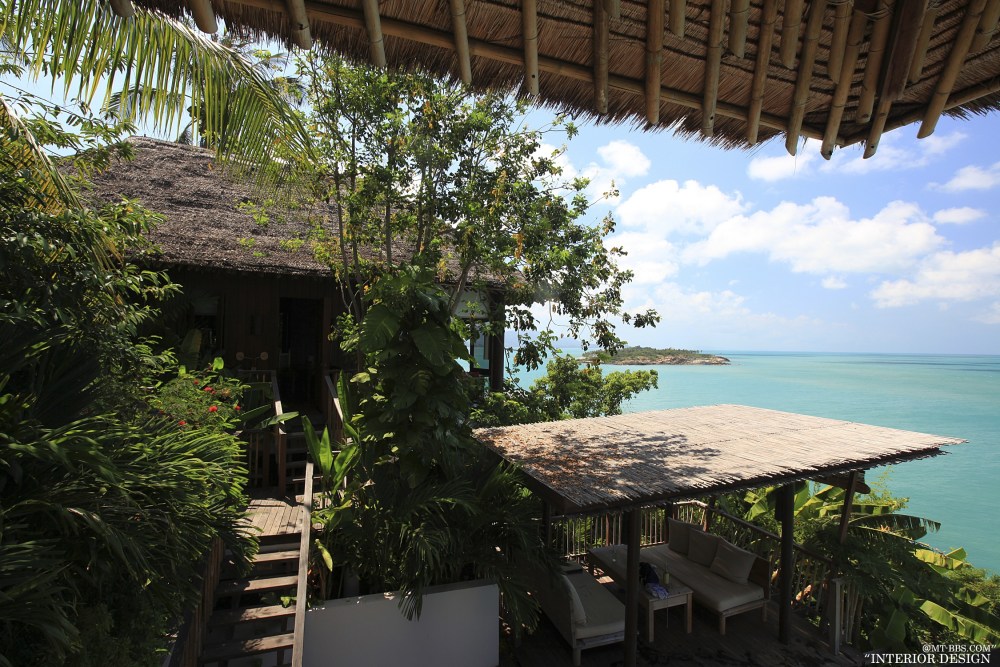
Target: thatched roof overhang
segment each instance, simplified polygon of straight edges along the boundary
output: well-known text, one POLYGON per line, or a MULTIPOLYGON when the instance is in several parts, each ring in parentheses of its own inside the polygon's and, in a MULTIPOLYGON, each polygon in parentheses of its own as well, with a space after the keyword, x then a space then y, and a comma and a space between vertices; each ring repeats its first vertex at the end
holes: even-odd
MULTIPOLYGON (((920 137, 931 135, 941 114, 964 116, 1000 108, 1000 4, 995 0, 700 0, 221 0, 135 0, 135 4, 180 17, 196 6, 217 13, 230 29, 251 38, 274 37, 289 43, 337 51, 355 60, 404 69, 416 66, 484 89, 493 87, 535 96, 541 103, 605 121, 631 123, 639 127, 669 129, 728 147, 745 147, 784 133, 787 150, 794 154, 802 136, 822 140, 821 153, 827 158, 835 146, 864 143, 866 157, 874 153, 883 132, 921 120, 920 137)), ((210 30, 215 24, 202 18, 197 25, 210 30)))
POLYGON ((963 443, 960 439, 739 405, 715 405, 477 430, 476 436, 492 450, 521 468, 530 487, 549 503, 555 513, 571 515, 623 509, 799 480, 939 455, 942 446, 963 443))

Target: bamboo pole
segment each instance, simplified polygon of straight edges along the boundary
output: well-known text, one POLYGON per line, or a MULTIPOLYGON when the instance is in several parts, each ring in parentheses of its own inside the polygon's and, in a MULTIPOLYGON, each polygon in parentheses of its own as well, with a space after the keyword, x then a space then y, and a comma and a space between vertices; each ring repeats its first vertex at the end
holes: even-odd
POLYGON ((857 123, 864 124, 870 121, 874 106, 876 91, 881 73, 881 67, 892 22, 892 11, 887 9, 875 20, 866 61, 866 66, 855 119, 857 123))
POLYGON ((836 5, 832 39, 827 69, 829 78, 835 82, 839 81, 846 45, 852 8, 852 4, 848 2, 841 2, 836 5))
POLYGON ((768 74, 768 69, 777 15, 777 0, 764 0, 760 30, 758 40, 757 56, 751 90, 751 99, 747 129, 747 139, 750 144, 756 144, 758 139, 761 112, 763 103, 763 96, 768 74))
POLYGON ((791 156, 796 154, 799 135, 809 97, 819 37, 828 0, 813 0, 809 12, 809 16, 801 54, 799 61, 799 68, 789 118, 789 127, 786 137, 786 150, 791 156))
POLYGON ((637 659, 638 612, 640 596, 639 567, 640 553, 640 510, 633 509, 628 512, 627 544, 628 548, 626 567, 626 593, 624 655, 624 667, 635 667, 637 659))
POLYGON ((593 8, 593 51, 594 73, 594 89, 595 109, 598 114, 606 114, 608 110, 608 84, 609 66, 608 62, 609 38, 609 14, 606 3, 602 0, 595 0, 593 8))
POLYGON ((826 159, 830 159, 836 142, 849 93, 867 23, 867 17, 865 13, 855 9, 852 16, 847 38, 843 64, 837 86, 832 99, 826 127, 821 146, 821 155, 826 159))
POLYGON ((985 8, 978 26, 970 48, 970 52, 978 52, 987 46, 996 31, 998 23, 1000 23, 1000 0, 990 0, 985 8))
POLYGON ((465 6, 465 0, 451 0, 450 4, 451 10, 453 32, 455 41, 455 46, 461 78, 464 84, 468 85, 472 83, 471 62, 469 50, 465 6))
POLYGON ((848 477, 848 481, 839 528, 839 543, 844 544, 846 540, 853 503, 856 482, 858 478, 858 471, 852 471, 848 477))
POLYGON ((717 106, 722 50, 725 0, 712 0, 707 49, 704 88, 704 99, 702 107, 702 133, 707 137, 713 136, 714 130, 715 111, 717 106))
POLYGON ((132 5, 131 0, 109 0, 111 8, 116 15, 123 18, 129 18, 134 16, 134 8, 132 5))
POLYGON ((927 7, 924 17, 924 21, 917 42, 913 58, 911 62, 908 79, 912 83, 918 82, 921 77, 928 47, 935 23, 939 10, 939 5, 932 5, 927 7))
POLYGON ((217 32, 218 26, 214 12, 210 0, 188 0, 188 4, 197 27, 203 32, 207 34, 213 34, 217 32))
POLYGON ((780 37, 780 60, 785 67, 790 69, 794 66, 803 11, 803 0, 785 0, 783 19, 780 37))
POLYGON ((679 38, 683 39, 685 35, 686 7, 686 0, 670 0, 669 9, 669 26, 670 32, 679 38))
POLYGON ((368 35, 370 46, 370 52, 373 63, 378 67, 382 68, 386 66, 386 60, 381 23, 377 0, 362 0, 362 5, 364 16, 365 27, 368 35))
MULTIPOLYGON (((309 50, 312 46, 312 41, 310 28, 305 5, 303 0, 286 0, 289 16, 289 21, 291 25, 291 37, 293 42, 302 49, 309 50)), ((204 1, 208 4, 208 0, 204 1)))
POLYGON ((969 5, 959 31, 954 42, 946 64, 939 78, 932 98, 929 103, 922 123, 918 133, 918 138, 924 138, 932 134, 943 111, 968 53, 973 38, 986 4, 986 0, 972 0, 969 5))
POLYGON ((619 19, 621 14, 621 0, 603 0, 605 10, 611 19, 619 19))
POLYGON ((522 0, 522 19, 524 46, 525 78, 528 91, 532 96, 538 96, 539 90, 538 43, 537 14, 536 0, 522 0))
POLYGON ((887 97, 892 101, 900 99, 906 87, 909 71, 915 52, 924 20, 926 0, 921 0, 917 2, 906 2, 901 4, 895 13, 892 34, 888 49, 888 60, 885 66, 879 95, 887 97))
POLYGON ((731 0, 730 13, 729 49, 736 57, 743 58, 745 53, 750 3, 750 0, 731 0))
POLYGON ((664 0, 649 0, 647 7, 646 73, 646 114, 648 123, 655 126, 659 121, 659 115, 661 99, 660 92, 662 81, 663 38, 664 32, 665 4, 664 0))

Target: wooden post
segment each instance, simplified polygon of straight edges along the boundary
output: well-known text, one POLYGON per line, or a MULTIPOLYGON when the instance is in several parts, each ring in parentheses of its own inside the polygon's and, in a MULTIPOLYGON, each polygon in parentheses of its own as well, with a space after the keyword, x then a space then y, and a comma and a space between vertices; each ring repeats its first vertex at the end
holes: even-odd
POLYGON ((628 549, 626 574, 627 578, 624 649, 624 667, 635 667, 637 659, 638 609, 640 588, 639 584, 640 510, 636 508, 628 511, 627 545, 628 549))
POLYGON ((545 546, 550 548, 551 544, 551 506, 547 501, 543 501, 542 506, 541 531, 545 546))
POLYGON ((537 12, 535 0, 522 0, 522 25, 524 44, 525 78, 526 86, 529 93, 535 96, 539 95, 538 64, 538 45, 537 12))
POLYGON ((781 526, 781 550, 779 576, 779 638, 782 643, 789 643, 791 634, 791 610, 792 588, 794 568, 794 494, 792 484, 787 484, 778 488, 777 503, 775 509, 776 518, 781 526))
POLYGON ((852 509, 854 492, 859 473, 856 471, 851 471, 848 477, 848 481, 840 524, 839 537, 839 543, 843 544, 846 540, 849 524, 850 516, 852 509))

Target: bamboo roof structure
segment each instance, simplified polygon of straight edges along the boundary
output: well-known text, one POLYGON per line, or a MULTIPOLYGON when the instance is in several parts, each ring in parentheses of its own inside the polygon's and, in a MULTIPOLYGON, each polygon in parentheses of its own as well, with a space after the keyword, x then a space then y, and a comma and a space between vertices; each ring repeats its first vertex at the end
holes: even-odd
MULTIPOLYGON (((642 128, 667 129, 727 147, 747 147, 783 134, 788 152, 795 154, 803 137, 819 140, 821 154, 829 159, 834 147, 863 144, 866 158, 874 154, 883 132, 920 121, 919 138, 931 135, 942 114, 961 116, 986 113, 1000 108, 1000 0, 540 0, 134 0, 134 4, 178 17, 190 14, 203 31, 215 32, 221 18, 229 30, 254 39, 270 37, 307 49, 314 45, 381 67, 420 68, 482 88, 499 88, 534 97, 542 104, 606 122, 626 122, 642 128)), ((123 17, 133 9, 129 0, 113 0, 112 7, 123 17)))
POLYGON ((610 509, 621 509, 805 479, 943 454, 940 447, 966 442, 960 439, 739 405, 716 405, 476 430, 479 441, 523 470, 532 489, 550 504, 555 512, 571 515, 610 509))

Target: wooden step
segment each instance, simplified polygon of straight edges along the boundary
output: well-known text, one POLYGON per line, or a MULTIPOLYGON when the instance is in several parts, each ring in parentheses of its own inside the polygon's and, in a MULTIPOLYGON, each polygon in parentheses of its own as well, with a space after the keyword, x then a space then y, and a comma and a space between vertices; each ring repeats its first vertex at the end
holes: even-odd
POLYGON ((255 556, 253 561, 255 565, 260 564, 293 561, 297 561, 300 553, 298 549, 288 550, 266 552, 259 553, 255 556))
POLYGON ((268 577, 245 580, 240 580, 220 582, 216 592, 216 597, 225 597, 248 593, 256 593, 274 591, 290 588, 295 588, 297 584, 297 576, 283 576, 281 577, 268 577))
POLYGON ((294 634, 285 634, 239 641, 232 641, 216 644, 206 644, 199 661, 203 664, 238 658, 283 649, 290 649, 294 643, 294 634))
POLYGON ((294 617, 295 613, 295 607, 285 607, 281 605, 271 605, 271 606, 243 608, 229 611, 217 611, 213 613, 209 620, 210 625, 215 626, 227 625, 271 619, 294 617))

